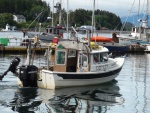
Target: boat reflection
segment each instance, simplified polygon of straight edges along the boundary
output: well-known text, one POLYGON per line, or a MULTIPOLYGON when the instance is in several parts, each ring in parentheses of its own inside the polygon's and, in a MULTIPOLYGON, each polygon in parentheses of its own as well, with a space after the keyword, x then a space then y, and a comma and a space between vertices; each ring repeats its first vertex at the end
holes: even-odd
POLYGON ((112 106, 118 104, 123 104, 124 100, 122 96, 119 92, 119 86, 116 85, 112 83, 108 84, 104 84, 102 85, 83 87, 69 88, 64 90, 64 89, 55 90, 55 94, 54 97, 49 100, 49 106, 51 106, 54 110, 56 113, 60 112, 61 113, 71 112, 74 113, 106 113, 109 106, 112 106))
POLYGON ((15 112, 17 111, 19 113, 26 113, 30 111, 30 112, 35 111, 39 110, 38 109, 38 107, 42 102, 42 100, 38 99, 35 98, 38 96, 38 92, 37 88, 19 88, 15 93, 14 98, 11 100, 10 101, 7 105, 7 107, 11 107, 12 111, 16 111, 15 112))
POLYGON ((122 96, 119 92, 119 86, 117 86, 116 81, 112 81, 112 82, 105 84, 98 85, 94 86, 78 87, 74 87, 61 89, 51 90, 42 89, 34 88, 18 88, 13 99, 11 100, 7 106, 11 108, 12 111, 20 113, 33 112, 56 113, 66 113, 70 112, 75 113, 101 113, 106 113, 108 109, 112 106, 119 104, 123 104, 124 100, 122 96))

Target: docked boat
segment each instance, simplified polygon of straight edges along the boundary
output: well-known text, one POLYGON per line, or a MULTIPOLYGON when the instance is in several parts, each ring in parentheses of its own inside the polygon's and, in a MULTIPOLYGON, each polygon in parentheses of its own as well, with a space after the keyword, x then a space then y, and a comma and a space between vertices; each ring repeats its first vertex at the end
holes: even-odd
MULTIPOLYGON (((66 29, 61 26, 56 26, 54 27, 48 27, 46 28, 46 32, 42 32, 39 34, 38 35, 38 39, 45 42, 52 42, 53 38, 58 37, 60 40, 63 39, 63 34, 65 30, 66 29)), ((32 32, 28 32, 27 35, 29 38, 33 38, 36 34, 37 35, 36 33, 32 32)))
MULTIPOLYGON (((119 43, 126 44, 126 45, 137 44, 137 43, 143 45, 150 44, 150 27, 148 25, 148 18, 149 20, 148 15, 148 13, 149 1, 147 0, 147 4, 145 1, 146 5, 146 12, 145 10, 146 14, 144 16, 144 20, 138 19, 138 26, 133 26, 131 30, 131 33, 127 35, 121 34, 121 33, 116 36, 119 38, 119 43)), ((122 28, 121 32, 123 30, 123 26, 122 28)))
POLYGON ((117 36, 119 40, 119 43, 128 45, 135 44, 139 43, 139 44, 143 45, 150 44, 150 37, 149 39, 150 35, 150 28, 148 28, 145 24, 141 27, 132 27, 131 34, 127 35, 120 34, 118 35, 117 36), (141 31, 143 32, 138 32, 141 31))
MULTIPOLYGON (((119 43, 119 41, 118 36, 117 38, 115 33, 112 34, 112 37, 110 37, 102 36, 97 33, 95 33, 95 29, 96 31, 95 27, 90 27, 90 28, 92 32, 92 36, 90 37, 90 41, 95 42, 100 45, 105 47, 108 48, 109 51, 112 52, 126 52, 130 49, 129 48, 127 45, 119 43), (94 36, 94 32, 96 35, 97 36, 94 36)), ((95 13, 94 15, 95 11, 94 13, 95 9, 95 0, 93 2, 93 6, 92 21, 92 26, 94 26, 95 21, 94 23, 95 18, 94 20, 95 16, 94 18, 95 13)), ((83 38, 79 41, 86 43, 87 43, 88 40, 85 38, 83 38)))
POLYGON ((6 32, 13 32, 17 31, 16 26, 11 26, 8 24, 6 24, 6 28, 1 30, 1 31, 6 32))
POLYGON ((50 55, 52 54, 47 54, 47 66, 42 66, 38 67, 30 63, 32 58, 29 58, 34 55, 30 55, 29 48, 28 51, 28 55, 26 65, 23 65, 19 67, 18 72, 15 71, 18 64, 19 59, 13 60, 13 61, 17 62, 16 65, 13 64, 13 67, 10 66, 8 70, 14 73, 19 79, 18 79, 20 84, 25 87, 37 87, 41 88, 52 89, 66 87, 81 86, 99 84, 107 82, 112 80, 116 78, 121 70, 124 63, 125 57, 110 58, 108 54, 108 49, 102 46, 100 46, 96 44, 90 44, 90 46, 87 44, 76 41, 59 41, 57 46, 55 49, 55 53, 54 58, 50 55))
MULTIPOLYGON (((97 43, 97 44, 105 47, 111 52, 128 52, 129 50, 129 46, 125 44, 119 43, 119 41, 118 36, 117 38, 115 33, 113 33, 112 36, 112 38, 103 36, 94 36, 90 38, 91 42, 93 42, 97 43)), ((81 38, 81 40, 79 41, 86 43, 88 42, 88 39, 86 38, 81 38)))
POLYGON ((57 12, 58 10, 59 16, 59 23, 58 21, 57 25, 54 25, 53 13, 52 12, 52 17, 47 17, 48 20, 52 21, 52 25, 48 25, 43 32, 40 31, 41 25, 40 23, 39 31, 38 33, 36 32, 28 32, 27 35, 29 38, 33 38, 34 36, 38 34, 38 39, 44 42, 52 42, 53 38, 57 37, 61 39, 59 40, 63 39, 63 33, 66 32, 66 28, 62 26, 61 21, 61 15, 62 17, 61 10, 62 10, 61 7, 61 1, 60 3, 58 2, 57 1, 56 6, 53 7, 56 8, 57 12))

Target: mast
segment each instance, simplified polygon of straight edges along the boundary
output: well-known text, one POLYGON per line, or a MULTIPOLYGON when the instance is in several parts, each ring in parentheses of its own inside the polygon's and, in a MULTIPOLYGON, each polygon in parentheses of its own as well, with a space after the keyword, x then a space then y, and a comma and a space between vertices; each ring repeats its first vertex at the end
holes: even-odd
POLYGON ((68 4, 69 0, 67 0, 67 37, 69 40, 69 36, 68 23, 68 17, 69 5, 68 4))
POLYGON ((144 29, 144 35, 147 37, 146 33, 147 31, 146 27, 147 29, 148 27, 148 21, 149 17, 148 16, 149 4, 149 0, 147 0, 146 7, 146 12, 145 16, 146 16, 144 21, 142 21, 142 26, 144 29))
POLYGON ((146 25, 148 28, 148 16, 149 4, 149 0, 147 0, 146 13, 146 17, 145 22, 146 20, 146 25))
POLYGON ((57 10, 59 14, 59 23, 57 24, 61 25, 61 8, 62 0, 60 0, 60 4, 58 1, 56 4, 56 6, 54 6, 57 10))
POLYGON ((93 5, 93 6, 92 19, 92 28, 91 33, 92 31, 92 37, 93 35, 94 28, 95 24, 94 26, 95 20, 95 12, 94 14, 95 10, 95 0, 94 0, 93 5))
POLYGON ((54 11, 54 0, 53 0, 53 4, 52 15, 52 28, 54 25, 53 15, 54 11))
POLYGON ((59 9, 60 7, 59 12, 59 25, 61 25, 61 12, 62 14, 61 9, 62 0, 60 0, 60 5, 59 9))

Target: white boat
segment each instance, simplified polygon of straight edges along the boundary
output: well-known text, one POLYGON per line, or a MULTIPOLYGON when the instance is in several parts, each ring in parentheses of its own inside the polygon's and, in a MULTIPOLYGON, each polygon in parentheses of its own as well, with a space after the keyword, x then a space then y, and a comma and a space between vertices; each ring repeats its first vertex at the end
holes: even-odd
POLYGON ((11 26, 8 24, 6 24, 6 28, 1 30, 1 31, 8 32, 13 32, 17 31, 15 26, 11 26))
MULTIPOLYGON (((24 65, 19 68, 19 76, 18 76, 23 86, 28 87, 28 86, 32 87, 37 85, 40 88, 52 89, 64 87, 81 86, 98 84, 107 82, 112 80, 116 78, 121 70, 124 63, 125 58, 123 57, 113 58, 109 58, 108 53, 109 52, 107 48, 94 44, 93 44, 89 46, 86 44, 75 41, 60 41, 55 49, 55 56, 52 60, 51 54, 48 58, 48 64, 45 68, 45 66, 37 67, 28 63, 30 65, 24 65)), ((28 57, 29 62, 31 58, 28 57)))
POLYGON ((122 35, 124 34, 117 35, 118 39, 119 39, 119 43, 128 45, 133 44, 137 44, 138 43, 143 45, 150 44, 150 28, 149 28, 145 26, 141 27, 132 27, 132 29, 131 34, 127 35, 122 35), (140 34, 139 30, 142 31, 140 34))
MULTIPOLYGON (((0 78, 0 81, 6 75, 8 71, 10 71, 14 73, 19 79, 18 80, 19 84, 23 86, 24 87, 36 87, 48 89, 53 89, 65 87, 82 86, 100 84, 111 81, 117 77, 123 66, 125 60, 125 56, 114 58, 109 57, 109 50, 105 47, 98 45, 95 43, 90 43, 90 34, 88 34, 88 44, 82 43, 84 42, 79 42, 78 39, 70 40, 63 40, 59 41, 55 48, 54 58, 49 54, 52 50, 50 48, 51 44, 47 44, 48 50, 46 57, 47 55, 47 65, 45 66, 40 65, 40 67, 33 65, 33 60, 31 64, 31 59, 34 59, 34 48, 33 50, 33 54, 31 54, 31 47, 29 43, 28 50, 28 51, 26 63, 18 68, 18 72, 16 72, 16 69, 20 61, 20 59, 19 58, 15 58, 12 62, 9 68, 0 78)), ((36 38, 34 47, 36 47, 37 41, 36 43, 36 38)))
MULTIPOLYGON (((98 84, 107 82, 112 80, 116 78, 121 70, 124 63, 125 57, 111 58, 109 57, 108 52, 109 52, 107 48, 98 45, 94 43, 90 44, 86 44, 81 42, 68 40, 69 41, 62 41, 58 42, 58 44, 55 49, 55 54, 53 59, 51 55, 52 54, 47 54, 47 66, 42 66, 38 67, 34 65, 33 66, 33 61, 31 64, 31 59, 35 59, 32 57, 35 56, 30 54, 30 47, 29 45, 28 53, 27 62, 23 65, 18 68, 18 74, 16 71, 16 67, 18 66, 19 62, 19 58, 14 59, 6 73, 3 75, 6 75, 8 71, 10 71, 14 73, 19 79, 18 79, 21 84, 25 87, 37 87, 41 88, 52 89, 66 87, 81 86, 98 84)), ((4 76, 0 78, 2 79, 4 76)))
MULTIPOLYGON (((150 44, 150 27, 148 25, 148 9, 149 5, 147 4, 149 4, 149 0, 147 0, 146 9, 145 19, 143 20, 139 19, 138 22, 139 23, 138 26, 133 26, 130 34, 126 35, 120 34, 116 36, 119 38, 119 43, 129 45, 134 44, 138 44, 136 43, 143 45, 150 44)), ((122 28, 121 32, 123 30, 122 28)))

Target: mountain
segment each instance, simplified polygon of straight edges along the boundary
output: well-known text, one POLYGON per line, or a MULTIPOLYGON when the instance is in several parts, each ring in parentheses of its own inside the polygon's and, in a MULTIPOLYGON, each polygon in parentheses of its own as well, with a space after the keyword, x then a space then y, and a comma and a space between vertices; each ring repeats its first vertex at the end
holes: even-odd
MULTIPOLYGON (((136 26, 138 26, 139 23, 138 22, 139 19, 144 20, 145 20, 145 14, 141 14, 137 15, 132 15, 128 17, 121 17, 121 19, 122 23, 127 22, 131 23, 136 26)), ((148 21, 148 25, 150 25, 150 21, 148 21)))
MULTIPOLYGON (((132 23, 128 22, 126 22, 124 26, 123 30, 127 31, 131 31, 131 29, 133 25, 132 23)), ((123 22, 123 24, 124 24, 124 23, 123 22)))

